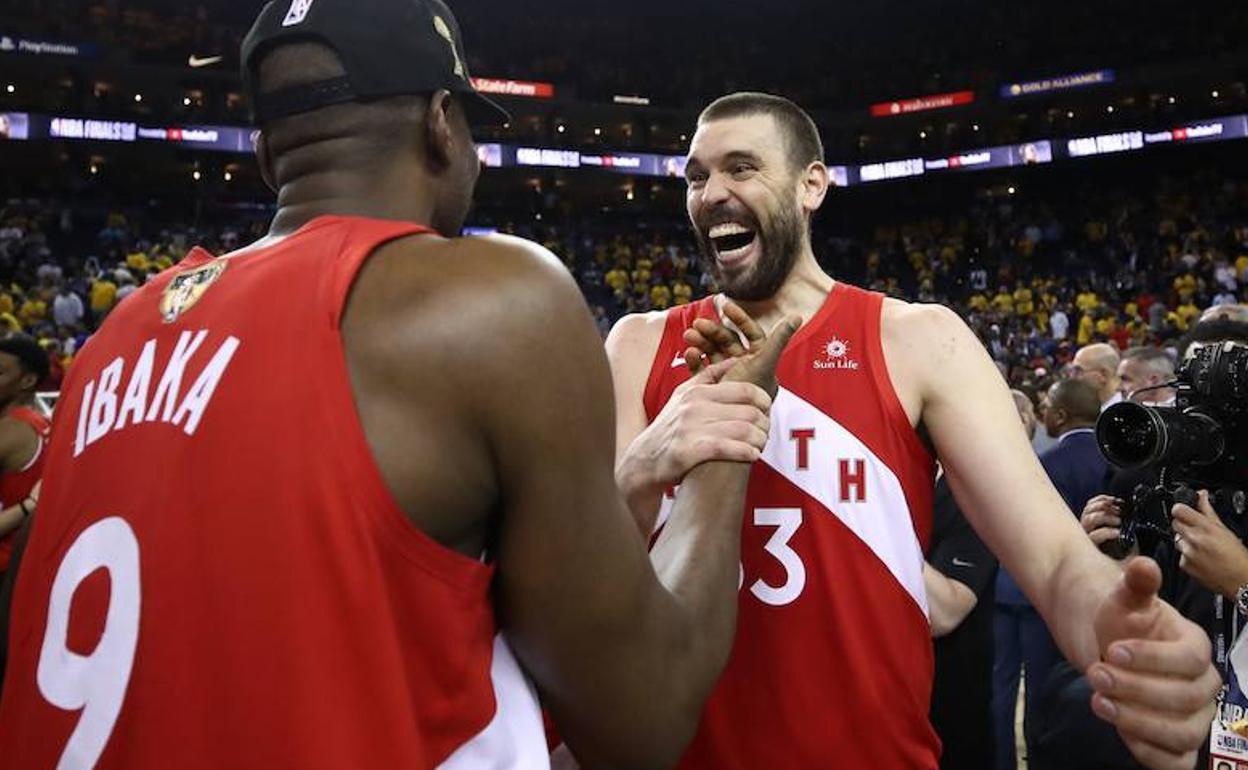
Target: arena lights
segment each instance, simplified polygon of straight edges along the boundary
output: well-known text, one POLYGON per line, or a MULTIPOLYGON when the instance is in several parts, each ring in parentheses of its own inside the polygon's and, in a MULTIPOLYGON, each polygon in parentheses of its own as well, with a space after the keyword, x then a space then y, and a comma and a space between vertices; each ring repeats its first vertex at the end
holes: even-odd
POLYGON ((920 139, 926 139, 928 135, 926 131, 927 130, 920 130, 919 135, 920 139))
POLYGON ((194 170, 192 174, 193 180, 197 182, 201 180, 202 176, 201 172, 198 170, 194 170))
POLYGON ((975 123, 977 124, 973 124, 972 129, 975 132, 979 132, 980 128, 979 124, 975 123))
POLYGON ((99 168, 96 163, 91 163, 89 166, 89 170, 90 174, 94 175, 98 174, 99 168))
POLYGON ((136 93, 133 98, 134 102, 137 103, 141 103, 143 99, 143 97, 141 93, 136 93))
POLYGON ((1171 106, 1172 105, 1176 103, 1176 97, 1172 96, 1168 96, 1168 102, 1171 106))
POLYGON ((1220 92, 1216 89, 1211 91, 1211 97, 1214 99, 1218 99, 1220 96, 1220 92))
POLYGON ((226 170, 223 175, 224 181, 228 182, 232 181, 233 177, 232 173, 228 170, 226 170))
POLYGON ((593 132, 595 136, 601 136, 602 134, 602 129, 597 127, 595 127, 593 132))
POLYGON ((1074 112, 1072 111, 1067 111, 1066 116, 1069 120, 1074 118, 1074 112))
POLYGON ((1012 186, 1007 187, 1007 194, 1012 195, 1016 194, 1017 190, 1015 186, 1011 185, 1012 186))
POLYGON ((184 97, 183 101, 183 105, 184 107, 188 107, 191 105, 192 101, 190 97, 188 96, 189 97, 184 97))
POLYGON ((563 124, 559 124, 556 128, 557 132, 561 134, 565 132, 566 128, 563 124))
POLYGON ((16 86, 13 84, 8 84, 6 87, 6 92, 9 94, 14 94, 16 91, 16 86))
POLYGON ((1114 106, 1111 104, 1106 107, 1106 111, 1107 113, 1112 114, 1115 110, 1114 106))

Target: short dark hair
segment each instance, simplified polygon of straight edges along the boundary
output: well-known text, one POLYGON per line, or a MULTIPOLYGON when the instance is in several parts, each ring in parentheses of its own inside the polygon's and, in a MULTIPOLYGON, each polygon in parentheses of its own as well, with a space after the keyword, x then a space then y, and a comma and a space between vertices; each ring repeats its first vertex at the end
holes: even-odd
POLYGON ((1101 402, 1097 390, 1091 385, 1081 380, 1069 379, 1057 382, 1049 392, 1049 407, 1063 409, 1073 419, 1086 423, 1096 423, 1101 411, 1101 402))
POLYGON ((23 371, 35 375, 37 379, 36 386, 47 378, 50 370, 50 361, 46 350, 33 338, 24 334, 14 334, 0 339, 0 353, 8 354, 17 358, 23 371))
POLYGON ((698 119, 698 125, 718 120, 759 115, 770 115, 780 127, 785 138, 787 152, 793 170, 800 170, 815 162, 824 162, 824 150, 817 127, 810 115, 789 99, 760 92, 739 92, 718 98, 704 109, 698 119))

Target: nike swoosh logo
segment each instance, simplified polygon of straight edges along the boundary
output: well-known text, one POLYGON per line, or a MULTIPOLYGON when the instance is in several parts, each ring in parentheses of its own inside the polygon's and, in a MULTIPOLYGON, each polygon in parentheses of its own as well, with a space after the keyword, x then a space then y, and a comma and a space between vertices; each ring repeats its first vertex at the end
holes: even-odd
POLYGON ((952 565, 959 567, 974 567, 975 564, 955 557, 952 561, 952 565))
POLYGON ((683 365, 687 364, 686 360, 682 354, 677 354, 671 363, 670 368, 677 368, 683 365))
POLYGON ((188 65, 192 68, 199 68, 209 66, 218 63, 223 60, 224 56, 217 56, 199 57, 195 55, 191 55, 188 59, 188 65))

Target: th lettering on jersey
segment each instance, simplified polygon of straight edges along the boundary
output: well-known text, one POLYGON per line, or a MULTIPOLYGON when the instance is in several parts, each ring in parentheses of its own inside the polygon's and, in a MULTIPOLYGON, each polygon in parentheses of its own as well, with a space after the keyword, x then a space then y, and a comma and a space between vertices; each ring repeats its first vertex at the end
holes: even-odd
POLYGON ((216 389, 241 342, 231 335, 221 343, 188 389, 183 392, 182 385, 188 364, 208 336, 207 330, 182 332, 153 389, 154 367, 158 351, 156 339, 146 341, 133 367, 128 367, 125 357, 117 357, 86 385, 77 421, 74 457, 80 456, 85 449, 108 434, 144 422, 162 422, 181 427, 186 435, 193 436, 216 389))

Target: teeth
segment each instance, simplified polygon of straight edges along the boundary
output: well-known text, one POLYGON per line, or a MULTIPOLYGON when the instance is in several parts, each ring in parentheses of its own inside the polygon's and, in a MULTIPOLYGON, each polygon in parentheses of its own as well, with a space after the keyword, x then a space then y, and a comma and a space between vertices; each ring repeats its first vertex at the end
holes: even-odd
POLYGON ((711 228, 708 234, 710 238, 716 238, 734 235, 745 234, 752 232, 747 228, 737 223, 722 223, 711 228))

